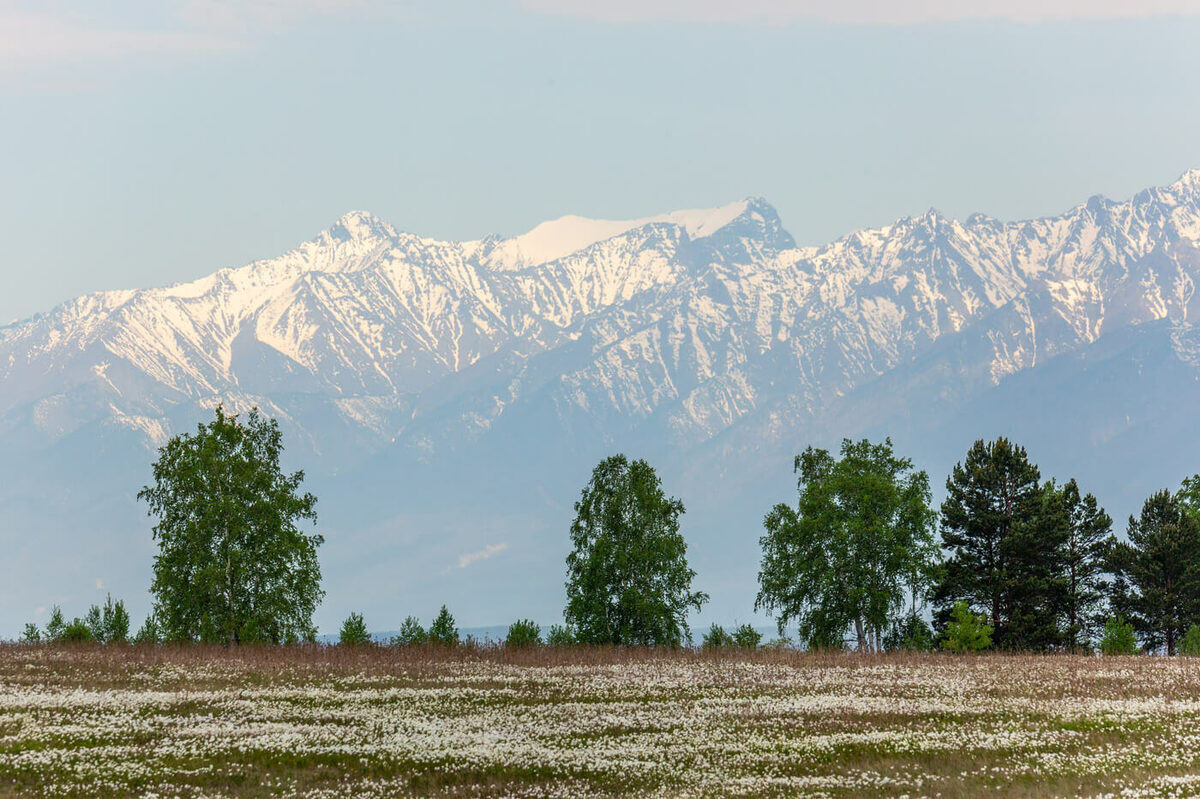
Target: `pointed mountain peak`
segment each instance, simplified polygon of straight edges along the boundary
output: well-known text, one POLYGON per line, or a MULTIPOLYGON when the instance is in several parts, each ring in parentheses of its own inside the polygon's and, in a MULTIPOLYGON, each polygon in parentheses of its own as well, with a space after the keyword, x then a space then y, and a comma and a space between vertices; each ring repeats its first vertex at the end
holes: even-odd
POLYGON ((353 210, 348 212, 338 219, 328 231, 330 237, 343 241, 351 241, 384 238, 392 238, 397 235, 396 230, 390 225, 366 211, 353 210))
POLYGON ((1174 182, 1167 187, 1169 190, 1190 193, 1195 193, 1200 194, 1200 168, 1194 168, 1186 171, 1174 182))

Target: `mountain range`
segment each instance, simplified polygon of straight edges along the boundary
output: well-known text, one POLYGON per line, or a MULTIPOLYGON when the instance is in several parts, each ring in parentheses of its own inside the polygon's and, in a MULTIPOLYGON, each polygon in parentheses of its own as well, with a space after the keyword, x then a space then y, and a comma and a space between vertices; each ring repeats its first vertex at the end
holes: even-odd
POLYGON ((109 589, 144 610, 153 548, 147 519, 135 500, 159 444, 207 419, 217 403, 238 412, 256 405, 282 422, 289 468, 304 468, 318 497, 328 597, 318 620, 325 629, 356 608, 377 628, 394 627, 409 612, 428 615, 445 601, 469 624, 496 624, 521 615, 557 622, 571 504, 599 456, 619 450, 659 464, 665 488, 689 507, 684 523, 699 587, 712 593, 714 616, 751 619, 761 516, 776 502, 794 498, 791 456, 808 444, 835 446, 842 437, 889 437, 939 484, 973 439, 1008 434, 1026 446, 1047 477, 1076 477, 1119 519, 1138 508, 1143 497, 1200 469, 1193 412, 1200 397, 1200 169, 1170 184, 1118 202, 1096 196, 1056 217, 1007 223, 978 213, 960 222, 931 211, 818 246, 797 246, 770 204, 756 197, 718 208, 623 221, 562 217, 515 237, 449 243, 406 233, 365 212, 353 212, 286 254, 170 287, 95 293, 0 329, 0 544, 6 553, 0 635, 57 601, 72 615, 109 589))

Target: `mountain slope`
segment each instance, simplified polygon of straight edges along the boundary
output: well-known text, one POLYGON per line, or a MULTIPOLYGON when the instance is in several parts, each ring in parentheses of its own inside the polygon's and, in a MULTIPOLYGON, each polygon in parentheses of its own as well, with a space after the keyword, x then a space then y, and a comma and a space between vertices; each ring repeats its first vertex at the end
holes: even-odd
MULTIPOLYGON (((350 212, 322 234, 281 256, 171 287, 92 294, 0 330, 0 447, 5 454, 0 544, 24 551, 15 568, 47 553, 18 542, 29 525, 43 530, 53 551, 73 551, 82 536, 145 544, 145 526, 132 499, 156 444, 203 419, 218 402, 238 411, 256 404, 283 421, 291 457, 323 485, 336 531, 373 552, 398 538, 389 521, 424 506, 430 532, 458 529, 480 544, 499 505, 515 502, 506 536, 525 535, 526 557, 558 574, 555 549, 529 531, 558 529, 591 459, 617 447, 656 457, 670 480, 704 498, 724 496, 727 527, 740 517, 751 532, 761 510, 758 486, 785 486, 787 455, 810 441, 832 445, 843 435, 892 435, 927 457, 936 483, 977 418, 978 436, 1028 427, 1005 410, 1021 406, 1026 419, 1040 407, 1053 422, 1028 445, 1051 454, 1064 422, 1077 418, 1111 432, 1070 446, 1083 457, 1091 447, 1135 450, 1133 435, 1157 418, 1177 419, 1200 360, 1193 320, 1200 309, 1200 170, 1119 203, 1096 197, 1054 218, 1007 223, 979 215, 958 222, 933 211, 817 247, 797 247, 769 203, 754 198, 719 208, 618 222, 564 217, 512 238, 447 243, 404 233, 364 212, 350 212), (1143 399, 1170 404, 1162 414, 1136 412, 1138 349, 1112 343, 1146 330, 1159 382, 1179 397, 1143 399), (1126 374, 1126 394, 1069 378, 1081 358, 1099 359, 1105 374, 1126 374), (1064 381, 1050 406, 1030 394, 1054 383, 1064 381), (437 516, 447 500, 461 505, 455 522, 437 516), (89 469, 87 456, 100 451, 111 463, 89 469), (81 534, 100 504, 101 529, 81 534), (463 504, 456 489, 469 484, 477 497, 463 504), (392 489, 405 480, 414 494, 392 489)), ((123 570, 132 584, 144 585, 144 564, 123 570)))

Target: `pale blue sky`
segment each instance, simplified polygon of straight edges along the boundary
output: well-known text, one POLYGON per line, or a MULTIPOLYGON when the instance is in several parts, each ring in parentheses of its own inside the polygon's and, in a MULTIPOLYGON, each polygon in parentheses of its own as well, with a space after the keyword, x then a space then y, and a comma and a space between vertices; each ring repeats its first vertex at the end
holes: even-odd
POLYGON ((405 230, 449 239, 518 232, 565 213, 618 218, 727 203, 751 194, 768 198, 799 242, 816 243, 930 207, 961 217, 978 210, 1010 219, 1058 212, 1096 192, 1121 197, 1145 186, 1166 183, 1200 161, 1200 0, 964 2, 947 0, 828 2, 821 0, 552 0, 379 3, 372 0, 193 0, 26 3, 0 0, 0 270, 0 322, 27 316, 86 291, 165 284, 279 253, 354 208, 368 209, 405 230))

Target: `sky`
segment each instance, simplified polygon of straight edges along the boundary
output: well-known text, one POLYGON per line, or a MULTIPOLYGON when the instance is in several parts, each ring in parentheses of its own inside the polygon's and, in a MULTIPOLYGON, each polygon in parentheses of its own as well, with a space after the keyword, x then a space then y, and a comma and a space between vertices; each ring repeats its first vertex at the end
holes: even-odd
POLYGON ((451 240, 519 233, 564 214, 627 219, 761 196, 773 204, 798 242, 812 245, 934 207, 958 218, 979 211, 1010 219, 1056 214, 1096 193, 1121 198, 1200 166, 1200 0, 987 0, 857 0, 410 0, 125 0, 0 0, 0 324, 31 315, 88 291, 170 284, 281 253, 353 209, 369 210, 405 231, 451 240))

